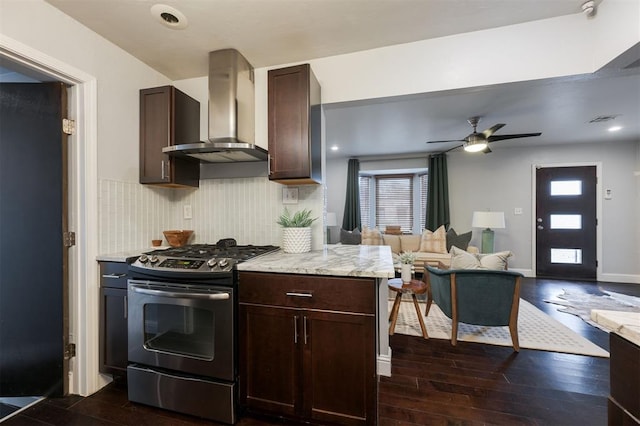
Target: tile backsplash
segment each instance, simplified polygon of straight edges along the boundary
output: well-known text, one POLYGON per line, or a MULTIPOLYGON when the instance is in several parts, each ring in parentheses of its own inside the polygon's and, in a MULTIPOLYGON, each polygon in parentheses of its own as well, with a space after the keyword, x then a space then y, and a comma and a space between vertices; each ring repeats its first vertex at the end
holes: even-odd
MULTIPOLYGON (((100 230, 99 253, 111 253, 150 247, 152 239, 163 238, 162 231, 169 229, 193 229, 194 235, 189 243, 214 243, 222 238, 233 237, 241 244, 281 245, 281 228, 275 223, 284 208, 282 204, 282 185, 274 183, 263 177, 250 178, 218 179, 201 180, 198 189, 174 189, 142 185, 136 182, 105 180, 99 181, 99 222, 100 230), (184 205, 191 205, 192 219, 184 219, 184 205)), ((307 208, 313 211, 314 216, 321 217, 323 206, 323 185, 299 185, 299 204, 288 206, 291 211, 307 208)), ((313 249, 322 248, 323 233, 322 220, 318 218, 313 227, 313 249)))

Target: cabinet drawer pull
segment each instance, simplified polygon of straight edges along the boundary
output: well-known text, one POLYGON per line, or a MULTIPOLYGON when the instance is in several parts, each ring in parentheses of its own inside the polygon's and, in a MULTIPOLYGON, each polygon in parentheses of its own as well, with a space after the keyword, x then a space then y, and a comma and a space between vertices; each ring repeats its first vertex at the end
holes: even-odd
POLYGON ((294 316, 294 344, 297 344, 298 342, 298 329, 297 324, 299 316, 294 316))
POLYGON ((291 292, 287 292, 286 295, 286 296, 297 297, 304 297, 311 298, 314 296, 310 293, 291 292))
POLYGON ((112 273, 110 274, 104 274, 103 273, 102 278, 111 279, 119 279, 126 276, 128 274, 124 273, 112 273))
POLYGON ((308 342, 307 323, 307 319, 306 314, 303 318, 303 327, 304 339, 304 343, 306 346, 308 342))

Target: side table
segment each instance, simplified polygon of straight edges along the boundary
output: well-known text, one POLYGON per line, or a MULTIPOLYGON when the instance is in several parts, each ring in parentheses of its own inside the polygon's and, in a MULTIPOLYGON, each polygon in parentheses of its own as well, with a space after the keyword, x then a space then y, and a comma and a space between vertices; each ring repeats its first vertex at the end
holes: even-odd
POLYGON ((393 335, 403 294, 409 294, 412 296, 413 302, 422 332, 422 336, 426 339, 428 339, 428 334, 421 314, 416 296, 418 294, 423 294, 427 292, 427 284, 420 280, 412 280, 408 283, 403 283, 401 279, 397 278, 388 280, 388 288, 396 293, 396 295, 391 313, 389 319, 391 323, 389 329, 389 335, 393 335))

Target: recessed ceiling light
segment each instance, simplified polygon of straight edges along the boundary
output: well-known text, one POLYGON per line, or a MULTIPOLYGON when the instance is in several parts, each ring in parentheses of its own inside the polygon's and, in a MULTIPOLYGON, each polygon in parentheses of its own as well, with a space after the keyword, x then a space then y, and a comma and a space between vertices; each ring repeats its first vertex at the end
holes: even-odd
POLYGON ((622 129, 622 126, 613 126, 607 129, 609 130, 607 131, 614 132, 618 131, 622 129))
POLYGON ((332 145, 330 149, 333 151, 338 151, 339 149, 340 148, 336 145, 332 145))
POLYGON ((155 4, 150 8, 151 13, 160 23, 169 28, 174 29, 183 29, 187 27, 188 21, 185 15, 176 9, 170 6, 162 4, 155 4))

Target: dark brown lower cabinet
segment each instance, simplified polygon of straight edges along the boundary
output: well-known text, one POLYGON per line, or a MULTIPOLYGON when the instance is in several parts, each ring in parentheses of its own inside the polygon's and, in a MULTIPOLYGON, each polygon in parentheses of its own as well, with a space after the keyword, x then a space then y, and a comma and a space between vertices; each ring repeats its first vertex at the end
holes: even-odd
POLYGON ((608 400, 608 425, 615 426, 640 425, 640 347, 616 333, 610 332, 610 394, 608 400))
MULTIPOLYGON (((240 273, 240 381, 241 403, 246 410, 277 415, 313 423, 349 425, 372 425, 376 423, 377 388, 375 338, 375 315, 370 313, 324 310, 328 298, 316 304, 322 308, 311 309, 295 305, 305 304, 314 305, 313 298, 322 299, 322 280, 329 280, 335 286, 344 283, 347 296, 356 296, 348 286, 357 280, 332 277, 325 278, 297 276, 298 280, 291 281, 292 289, 283 293, 294 294, 290 304, 266 305, 256 302, 252 296, 243 300, 243 286, 251 286, 250 273, 240 273), (311 299, 299 294, 312 294, 311 299)), ((278 280, 278 274, 258 274, 252 277, 264 291, 270 280, 278 280)), ((368 301, 375 292, 374 280, 365 280, 366 284, 357 289, 368 293, 362 296, 368 301)), ((274 300, 267 293, 265 301, 274 300)))
POLYGON ((100 345, 99 372, 118 376, 126 376, 126 371, 128 360, 127 300, 127 264, 118 262, 100 262, 100 287, 100 345))

